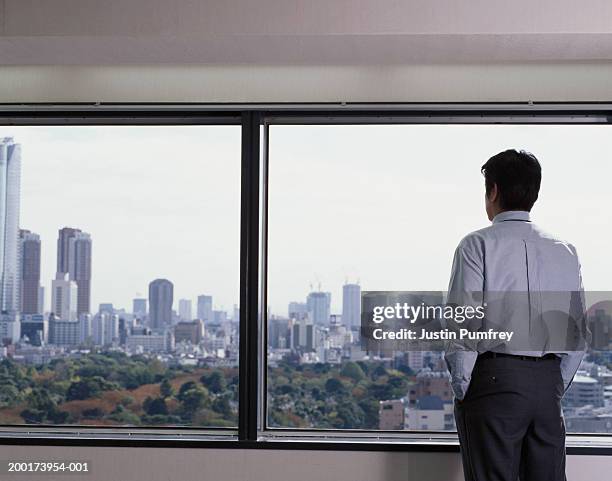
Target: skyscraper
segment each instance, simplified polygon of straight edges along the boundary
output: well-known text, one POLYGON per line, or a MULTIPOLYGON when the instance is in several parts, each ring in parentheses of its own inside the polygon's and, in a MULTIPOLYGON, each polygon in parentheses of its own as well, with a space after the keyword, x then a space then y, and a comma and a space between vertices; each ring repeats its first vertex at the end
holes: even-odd
POLYGON ((159 329, 171 325, 172 321, 173 289, 173 285, 168 279, 156 279, 149 284, 149 324, 152 329, 159 329))
POLYGON ((308 309, 306 303, 296 302, 290 302, 288 308, 288 314, 290 319, 294 319, 298 320, 302 319, 306 317, 308 313, 308 309))
POLYGON ((132 314, 137 318, 142 320, 146 317, 147 313, 147 298, 134 298, 133 303, 132 314))
POLYGON ((59 230, 57 249, 57 270, 58 274, 69 274, 69 278, 77 284, 77 314, 89 313, 91 309, 91 272, 92 250, 92 241, 90 235, 75 228, 65 227, 59 230))
POLYGON ((77 321, 77 286, 75 282, 69 279, 69 275, 58 273, 56 279, 52 281, 52 312, 59 320, 66 321, 77 321))
POLYGON ((20 309, 20 286, 19 237, 20 191, 21 165, 21 145, 14 142, 12 137, 0 139, 0 310, 13 314, 17 313, 20 309))
POLYGON ((307 309, 309 317, 315 325, 329 325, 331 302, 331 293, 318 291, 309 293, 307 299, 307 309))
POLYGON ((197 317, 201 320, 207 322, 213 321, 213 301, 212 296, 204 295, 200 295, 197 299, 197 317))
POLYGON ((179 318, 184 321, 192 321, 192 301, 189 299, 180 299, 178 306, 179 314, 179 318))
POLYGON ((58 234, 57 249, 57 266, 56 273, 69 273, 70 267, 69 259, 70 245, 70 239, 74 237, 77 232, 82 232, 78 229, 66 227, 60 229, 58 234))
POLYGON ((42 303, 40 297, 41 293, 40 284, 41 256, 41 247, 40 238, 38 235, 27 230, 20 230, 21 249, 20 247, 21 267, 21 313, 26 315, 33 314, 43 314, 40 308, 42 303))
POLYGON ((361 289, 359 284, 352 284, 348 283, 343 286, 342 313, 342 323, 350 329, 357 329, 361 323, 361 289))
POLYGON ((91 273, 92 251, 92 243, 90 235, 83 232, 78 232, 70 241, 70 273, 71 277, 77 284, 77 314, 90 313, 91 293, 91 273))

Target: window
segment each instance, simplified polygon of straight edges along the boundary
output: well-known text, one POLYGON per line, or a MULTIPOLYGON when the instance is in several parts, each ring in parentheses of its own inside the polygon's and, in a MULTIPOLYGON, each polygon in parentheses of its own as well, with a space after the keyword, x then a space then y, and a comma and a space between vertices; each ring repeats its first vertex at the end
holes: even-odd
POLYGON ((167 125, 163 126, 0 126, 0 191, 4 200, 0 205, 0 227, 5 240, 2 260, 0 376, 1 380, 0 425, 57 425, 111 427, 145 427, 160 426, 212 428, 237 427, 240 217, 240 125, 167 125))
MULTIPOLYGON (((447 287, 454 248, 464 235, 488 224, 484 209, 484 184, 479 168, 492 155, 507 148, 530 149, 543 165, 542 189, 532 215, 541 226, 574 243, 579 251, 587 291, 609 291, 612 260, 608 254, 610 223, 604 208, 612 201, 609 186, 612 151, 608 125, 465 125, 461 124, 347 125, 274 125, 269 125, 267 323, 267 421, 269 428, 401 430, 455 430, 454 424, 447 421, 452 409, 445 365, 439 352, 398 352, 387 358, 369 357, 359 345, 360 292, 377 290, 444 291, 447 287)), ((576 432, 610 432, 612 361, 609 336, 604 339, 605 349, 589 353, 563 403, 569 430, 576 432)), ((610 303, 601 307, 600 316, 611 316, 610 303)))
MULTIPOLYGON (((362 351, 359 338, 361 293, 370 290, 445 291, 457 242, 468 232, 487 225, 483 204, 484 182, 478 170, 490 155, 510 147, 530 149, 542 162, 544 177, 540 198, 533 212, 536 222, 578 246, 587 291, 606 294, 612 261, 605 253, 611 234, 604 207, 611 201, 608 186, 612 147, 604 117, 576 112, 576 117, 539 112, 528 118, 509 107, 502 117, 493 118, 494 108, 475 117, 469 109, 455 117, 418 116, 378 117, 366 111, 322 117, 309 111, 235 111, 227 105, 200 121, 202 110, 178 107, 132 118, 135 106, 109 107, 111 114, 65 112, 29 117, 27 112, 5 117, 0 128, 0 237, 3 241, 0 272, 0 425, 19 436, 39 426, 46 436, 87 436, 102 427, 105 435, 151 441, 202 439, 277 440, 285 437, 307 439, 399 440, 408 444, 433 439, 451 446, 456 429, 445 365, 439 352, 399 352, 379 358, 362 351)), ((567 432, 612 433, 612 301, 592 309, 589 316, 610 327, 596 332, 597 348, 590 352, 564 401, 567 432)))

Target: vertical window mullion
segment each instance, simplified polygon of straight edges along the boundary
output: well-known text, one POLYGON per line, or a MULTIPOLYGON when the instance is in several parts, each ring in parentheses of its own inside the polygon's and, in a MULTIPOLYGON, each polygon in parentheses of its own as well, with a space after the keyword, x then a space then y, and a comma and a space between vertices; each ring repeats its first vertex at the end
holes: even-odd
POLYGON ((241 196, 240 283, 240 319, 239 360, 239 440, 257 440, 258 389, 258 325, 259 303, 259 246, 260 162, 260 116, 258 112, 249 111, 242 114, 242 135, 241 196))

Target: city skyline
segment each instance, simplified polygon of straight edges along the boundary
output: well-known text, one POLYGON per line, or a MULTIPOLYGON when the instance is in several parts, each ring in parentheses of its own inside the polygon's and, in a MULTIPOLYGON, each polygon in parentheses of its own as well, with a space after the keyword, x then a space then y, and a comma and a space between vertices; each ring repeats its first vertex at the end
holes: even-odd
POLYGON ((172 280, 180 298, 196 299, 199 294, 210 293, 215 297, 216 306, 230 311, 238 301, 239 253, 239 196, 240 128, 233 126, 127 127, 3 127, 0 137, 12 136, 22 149, 21 212, 20 227, 40 235, 41 246, 41 283, 46 289, 45 310, 51 309, 49 291, 57 270, 56 245, 58 230, 66 225, 90 234, 94 244, 91 286, 91 310, 96 311, 100 303, 112 303, 119 308, 131 309, 133 298, 145 297, 150 280, 163 277, 172 280), (213 177, 208 172, 220 172, 213 177))
MULTIPOLYGON (((311 284, 321 282, 323 291, 331 292, 331 312, 341 313, 343 281, 360 279, 364 290, 445 290, 454 248, 465 232, 488 225, 482 206, 483 186, 478 169, 490 154, 507 147, 528 148, 541 159, 544 175, 541 197, 534 209, 534 221, 574 243, 580 253, 587 290, 607 289, 606 229, 602 230, 598 214, 590 205, 602 201, 609 166, 604 163, 612 148, 604 126, 524 125, 370 125, 366 126, 272 126, 270 144, 269 247, 269 305, 273 314, 285 315, 290 301, 304 301, 311 284), (573 161, 585 157, 601 174, 583 182, 574 178, 573 161), (374 157, 383 166, 377 179, 362 174, 374 157), (453 157, 454 161, 442 163, 453 183, 439 179, 437 160, 453 157), (284 242, 287 233, 302 233, 292 242, 284 242), (308 231, 323 234, 305 242, 308 231), (393 224, 394 236, 381 234, 393 224), (431 142, 442 135, 448 142, 431 142), (339 184, 349 174, 353 181, 339 184), (371 229, 362 229, 366 217, 371 229), (412 254, 398 257, 404 250, 412 254), (410 156, 404 149, 410 143, 410 156)), ((4 127, 2 136, 12 135, 22 146, 22 227, 40 235, 43 261, 41 281, 47 292, 55 273, 53 253, 56 233, 61 226, 77 226, 95 239, 92 285, 92 309, 104 301, 129 310, 133 299, 144 295, 152 278, 167 278, 173 281, 178 297, 195 301, 202 292, 214 294, 216 307, 228 310, 238 303, 239 201, 239 127, 149 127, 4 127), (167 170, 168 158, 179 163, 181 168, 167 170), (157 254, 175 250, 178 257, 157 254), (119 274, 129 265, 129 277, 119 274)))

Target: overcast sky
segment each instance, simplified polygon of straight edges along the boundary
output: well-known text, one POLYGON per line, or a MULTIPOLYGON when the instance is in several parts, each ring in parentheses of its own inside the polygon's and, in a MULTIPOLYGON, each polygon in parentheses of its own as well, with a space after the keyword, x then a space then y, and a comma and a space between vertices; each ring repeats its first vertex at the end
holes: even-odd
MULTIPOLYGON (((364 290, 446 290, 454 247, 467 232, 488 225, 483 202, 484 190, 480 167, 491 155, 508 148, 526 149, 536 154, 543 166, 542 190, 532 216, 538 224, 575 244, 581 257, 586 289, 610 290, 612 221, 608 208, 612 199, 612 138, 609 126, 429 125, 379 126, 272 126, 270 139, 269 302, 273 313, 286 314, 288 301, 304 301, 311 285, 332 293, 332 311, 341 311, 341 287, 345 280, 360 282, 364 290)), ((175 300, 212 293, 216 308, 230 309, 238 302, 239 244, 240 127, 231 126, 141 127, 0 127, 0 136, 12 136, 22 144, 22 180, 21 225, 41 235, 43 261, 42 282, 48 292, 55 271, 57 230, 64 226, 79 227, 93 236, 92 308, 105 301, 130 309, 133 296, 146 296, 149 281, 164 276, 175 284, 175 300)))
POLYGON ((148 297, 148 282, 160 276, 174 282, 175 309, 179 298, 195 298, 199 293, 213 294, 215 306, 231 310, 238 301, 239 247, 240 126, 124 127, 97 127, 0 127, 0 136, 12 135, 22 145, 21 226, 40 234, 42 243, 42 282, 46 289, 46 305, 48 309, 51 280, 55 274, 57 230, 64 226, 77 227, 91 234, 93 243, 92 309, 97 310, 98 303, 107 302, 131 310, 131 299, 136 296, 148 297))
POLYGON ((447 288, 454 249, 462 237, 470 231, 489 225, 484 209, 484 181, 479 168, 492 155, 508 148, 525 149, 536 155, 542 164, 543 178, 540 197, 532 212, 534 221, 577 247, 582 262, 585 287, 591 290, 611 290, 612 202, 612 128, 608 126, 480 125, 372 125, 366 126, 272 126, 270 135, 269 300, 273 311, 285 312, 287 299, 304 300, 310 283, 332 292, 332 309, 341 311, 341 287, 345 280, 359 280, 364 290, 443 290, 447 288))

